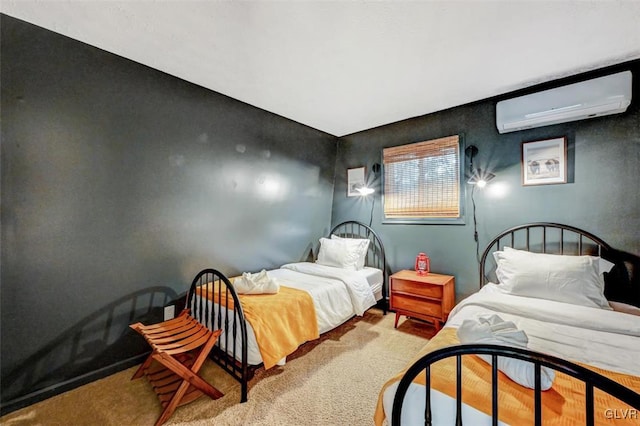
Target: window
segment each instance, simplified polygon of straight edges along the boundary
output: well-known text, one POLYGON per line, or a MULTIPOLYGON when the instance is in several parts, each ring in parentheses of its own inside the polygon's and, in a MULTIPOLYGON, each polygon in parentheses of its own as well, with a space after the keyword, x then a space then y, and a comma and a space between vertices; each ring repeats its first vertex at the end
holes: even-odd
POLYGON ((455 223, 463 223, 461 204, 461 184, 460 137, 456 135, 437 139, 383 149, 384 181, 384 222, 455 223))

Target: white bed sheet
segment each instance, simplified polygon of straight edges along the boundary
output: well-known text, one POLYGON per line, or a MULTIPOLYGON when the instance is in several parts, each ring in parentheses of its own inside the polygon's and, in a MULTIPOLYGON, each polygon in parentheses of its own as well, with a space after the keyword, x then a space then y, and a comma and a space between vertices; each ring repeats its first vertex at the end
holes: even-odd
POLYGON ((384 278, 383 271, 379 269, 370 267, 365 267, 356 273, 363 276, 367 281, 373 292, 375 300, 377 301, 381 300, 383 296, 382 291, 384 282, 384 278))
MULTIPOLYGON (((506 321, 513 321, 517 327, 525 331, 529 339, 529 349, 557 356, 564 359, 585 363, 613 371, 640 376, 640 364, 637 360, 640 349, 640 317, 608 310, 586 307, 553 301, 508 295, 501 292, 496 284, 487 284, 477 293, 464 300, 453 309, 445 326, 457 328, 464 320, 496 314, 506 321)), ((424 386, 411 384, 403 405, 402 425, 424 425, 424 386)), ((453 424, 455 413, 455 399, 433 390, 433 404, 434 425, 453 424)), ((463 405, 463 423, 478 425, 491 424, 491 417, 470 407, 463 405)), ((393 401, 397 387, 397 383, 387 388, 383 396, 385 415, 390 424, 393 401)))
MULTIPOLYGON (((280 285, 307 291, 313 300, 320 333, 324 333, 340 325, 355 315, 362 315, 363 311, 375 305, 374 289, 376 285, 381 288, 383 275, 381 270, 369 267, 359 271, 351 271, 305 262, 284 265, 278 269, 267 271, 269 277, 276 279, 280 285), (356 286, 355 290, 350 287, 356 286)), ((247 320, 247 355, 249 365, 257 365, 262 363, 262 359, 252 327, 247 320)), ((232 345, 233 340, 223 332, 218 340, 222 349, 226 349, 227 345, 232 345)), ((235 347, 236 358, 240 361, 241 351, 241 342, 237 341, 235 347)), ((230 318, 228 329, 232 329, 234 319, 230 318)), ((282 358, 277 365, 284 365, 286 358, 282 358)), ((223 315, 222 324, 226 320, 223 315)), ((211 323, 206 325, 211 328, 211 323)), ((223 314, 229 311, 224 310, 223 314)))

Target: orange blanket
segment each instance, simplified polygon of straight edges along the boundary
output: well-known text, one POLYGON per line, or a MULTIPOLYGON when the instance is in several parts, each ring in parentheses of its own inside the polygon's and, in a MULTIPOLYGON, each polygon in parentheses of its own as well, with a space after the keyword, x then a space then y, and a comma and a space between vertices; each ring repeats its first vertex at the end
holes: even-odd
MULTIPOLYGON (((275 294, 239 295, 245 317, 253 329, 263 362, 266 370, 272 367, 279 361, 296 350, 302 343, 319 338, 319 330, 313 300, 309 294, 305 291, 283 286, 280 286, 279 292, 275 294)), ((217 293, 212 295, 210 290, 207 296, 210 300, 219 301, 217 293)), ((229 310, 234 306, 227 306, 229 310)), ((224 304, 224 295, 221 299, 224 304)), ((234 300, 230 300, 231 305, 234 300)))
MULTIPOLYGON (((551 389, 542 393, 542 420, 544 425, 562 425, 585 424, 585 409, 584 384, 567 375, 557 372, 551 389)), ((533 423, 534 391, 514 382, 499 371, 499 420, 512 425, 524 425, 533 423)), ((463 356, 463 387, 462 398, 463 402, 491 416, 491 365, 474 356, 463 356)), ((595 404, 594 411, 595 425, 616 424, 637 424, 640 413, 609 395, 596 389, 594 393, 595 404)), ((432 388, 455 398, 456 378, 456 370, 455 357, 438 361, 431 370, 432 378, 432 388)), ((445 347, 459 344, 455 328, 444 328, 430 341, 408 365, 407 368, 429 352, 445 347)), ((617 373, 581 364, 634 390, 640 393, 640 377, 617 373)), ((403 377, 405 370, 388 381, 380 392, 374 418, 375 424, 379 426, 383 424, 385 418, 382 397, 386 388, 403 377)), ((425 377, 423 373, 416 378, 415 382, 425 384, 425 377)))

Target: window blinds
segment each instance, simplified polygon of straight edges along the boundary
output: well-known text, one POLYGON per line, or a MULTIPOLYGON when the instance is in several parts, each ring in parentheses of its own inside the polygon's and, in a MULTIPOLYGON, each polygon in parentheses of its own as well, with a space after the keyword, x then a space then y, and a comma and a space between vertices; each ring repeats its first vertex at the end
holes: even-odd
POLYGON ((383 149, 384 179, 384 213, 386 218, 395 219, 419 219, 460 218, 460 152, 459 135, 437 139, 383 149))

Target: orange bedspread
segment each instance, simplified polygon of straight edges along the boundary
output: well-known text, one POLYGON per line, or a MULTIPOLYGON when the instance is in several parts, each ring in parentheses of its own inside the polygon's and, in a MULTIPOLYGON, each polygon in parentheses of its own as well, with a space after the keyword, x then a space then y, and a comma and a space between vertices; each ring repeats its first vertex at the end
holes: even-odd
MULTIPOLYGON (((585 414, 584 383, 557 372, 551 389, 542 393, 542 420, 544 425, 564 425, 585 424, 585 414)), ((499 371, 499 420, 512 425, 520 425, 533 424, 534 390, 516 384, 499 371)), ((463 387, 462 398, 463 402, 491 416, 491 365, 474 356, 463 356, 463 387)), ((594 391, 595 405, 595 425, 622 424, 637 425, 640 414, 625 404, 597 389, 594 391)), ((432 368, 432 387, 455 398, 456 372, 455 356, 438 362, 432 368)), ((459 344, 455 328, 444 328, 430 341, 408 365, 407 368, 424 355, 437 349, 459 344)), ((617 373, 582 364, 586 367, 610 378, 640 393, 640 377, 617 373)), ((393 383, 400 380, 404 371, 387 381, 380 392, 374 418, 375 424, 379 426, 383 424, 385 417, 383 409, 382 396, 386 388, 393 383)), ((424 372, 416 378, 416 382, 425 384, 424 372)))
MULTIPOLYGON (((253 329, 263 362, 266 370, 272 367, 279 361, 296 350, 302 343, 319 338, 319 330, 313 300, 309 294, 305 291, 283 286, 280 286, 279 292, 275 294, 239 295, 245 317, 253 329)), ((210 291, 207 297, 218 302, 217 294, 212 296, 210 291)), ((233 309, 232 305, 227 309, 233 309)), ((220 299, 224 302, 224 297, 220 299)))

